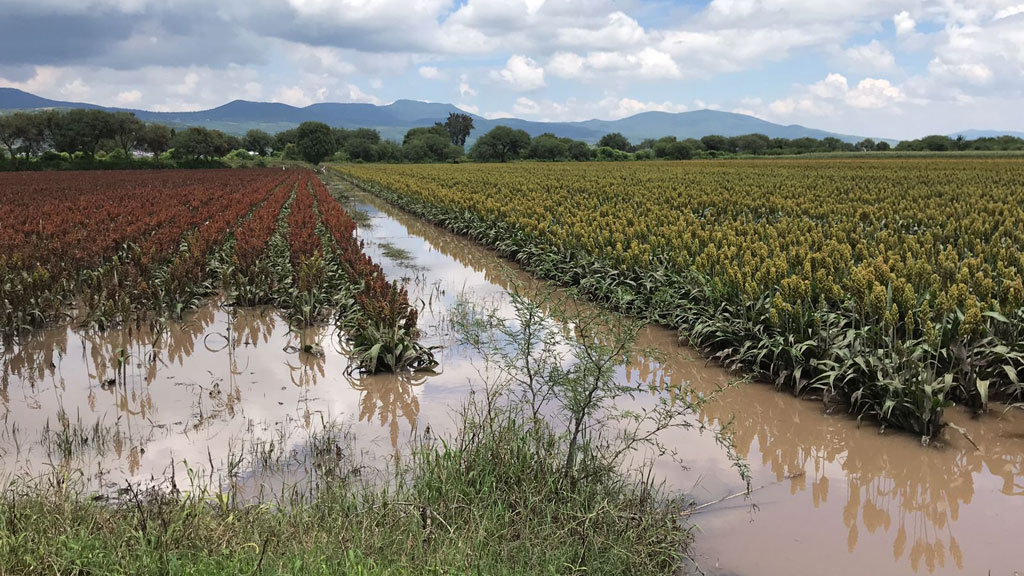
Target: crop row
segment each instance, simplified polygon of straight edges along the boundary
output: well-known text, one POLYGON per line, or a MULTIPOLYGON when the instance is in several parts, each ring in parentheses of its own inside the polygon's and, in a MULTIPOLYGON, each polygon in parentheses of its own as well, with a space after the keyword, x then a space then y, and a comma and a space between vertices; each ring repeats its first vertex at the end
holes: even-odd
POLYGON ((180 252, 187 248, 196 259, 204 260, 208 252, 239 219, 283 181, 281 173, 242 171, 238 173, 169 171, 143 176, 131 173, 0 174, 0 305, 0 326, 5 334, 44 324, 76 308, 82 317, 101 326, 151 307, 163 309, 185 294, 171 283, 195 276, 195 264, 189 264, 180 252), (180 265, 171 267, 176 258, 180 265))
POLYGON ((957 402, 982 411, 991 400, 1020 400, 1024 370, 1024 254, 1024 164, 1013 160, 918 160, 795 161, 581 166, 577 165, 350 166, 341 170, 388 200, 440 224, 484 242, 548 278, 577 287, 600 302, 680 328, 682 336, 722 362, 798 393, 811 391, 832 403, 845 402, 853 411, 930 438, 941 428, 943 410, 957 402))
POLYGON ((178 317, 223 286, 235 305, 273 304, 286 311, 290 321, 306 325, 326 320, 333 311, 359 354, 370 353, 366 367, 373 370, 431 365, 429 352, 415 344, 416 315, 404 290, 386 280, 381 270, 361 251, 352 221, 311 171, 258 171, 209 171, 132 173, 42 174, 0 176, 0 201, 0 293, 2 330, 7 337, 76 312, 79 319, 101 329, 114 322, 153 317, 178 317))

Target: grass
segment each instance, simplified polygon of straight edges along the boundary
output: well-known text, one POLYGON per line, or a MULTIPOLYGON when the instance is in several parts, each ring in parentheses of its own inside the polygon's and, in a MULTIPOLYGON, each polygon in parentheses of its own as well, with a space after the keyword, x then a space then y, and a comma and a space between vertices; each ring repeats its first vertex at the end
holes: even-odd
POLYGON ((410 252, 389 242, 385 241, 379 244, 383 255, 400 266, 411 269, 417 269, 418 267, 415 263, 415 261, 410 252))

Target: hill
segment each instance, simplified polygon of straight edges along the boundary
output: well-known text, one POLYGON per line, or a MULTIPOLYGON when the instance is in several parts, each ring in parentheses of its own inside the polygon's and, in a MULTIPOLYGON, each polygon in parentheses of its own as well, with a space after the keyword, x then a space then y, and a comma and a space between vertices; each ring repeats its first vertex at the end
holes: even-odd
MULTIPOLYGON (((320 103, 301 108, 285 104, 236 100, 209 110, 187 112, 156 112, 141 110, 129 110, 145 121, 162 123, 172 126, 204 126, 239 135, 253 128, 265 130, 272 133, 294 127, 305 121, 320 121, 336 127, 378 129, 385 138, 400 140, 410 128, 430 125, 447 117, 450 112, 466 113, 451 104, 432 103, 409 100, 399 100, 387 105, 356 103, 320 103)), ((773 138, 835 137, 847 142, 858 142, 864 137, 832 133, 796 125, 780 125, 747 115, 709 110, 677 113, 647 112, 617 120, 591 120, 580 122, 539 122, 513 118, 489 119, 473 114, 475 127, 474 138, 499 125, 522 129, 534 136, 549 132, 560 136, 596 143, 605 133, 620 132, 636 144, 647 138, 675 136, 681 139, 701 137, 712 134, 731 136, 754 133, 761 133, 773 138)), ((54 101, 12 88, 0 88, 0 110, 28 110, 50 108, 96 108, 108 110, 123 110, 90 104, 54 101)))

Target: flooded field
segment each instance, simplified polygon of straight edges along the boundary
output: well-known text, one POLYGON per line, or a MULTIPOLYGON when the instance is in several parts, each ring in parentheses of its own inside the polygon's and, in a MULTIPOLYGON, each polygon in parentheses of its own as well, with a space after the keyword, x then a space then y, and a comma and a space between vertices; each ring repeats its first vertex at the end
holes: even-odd
MULTIPOLYGON (((159 334, 130 327, 100 335, 63 328, 38 331, 2 354, 0 461, 5 476, 36 476, 79 469, 90 486, 97 491, 193 472, 220 480, 239 473, 252 494, 275 489, 275 479, 236 470, 240 455, 274 446, 279 451, 300 453, 312 433, 326 426, 347 426, 367 457, 382 465, 399 453, 410 434, 447 430, 454 409, 480 381, 481 359, 457 343, 450 319, 457 300, 466 299, 511 312, 505 293, 514 279, 531 286, 531 279, 486 250, 358 193, 347 207, 357 215, 367 254, 382 265, 388 278, 408 278, 410 298, 419 309, 424 345, 441 346, 437 375, 363 377, 350 372, 335 333, 325 328, 292 332, 277 313, 259 308, 234 312, 214 301, 159 334)), ((695 559, 704 573, 721 575, 846 574, 1014 574, 1024 571, 1024 555, 1016 546, 1024 521, 1024 418, 1000 408, 978 420, 957 412, 949 418, 967 433, 948 428, 940 442, 924 449, 914 436, 879 432, 877 426, 859 424, 844 413, 824 414, 820 403, 803 401, 757 383, 730 389, 699 416, 709 426, 728 424, 754 478, 752 499, 733 498, 699 509, 690 519, 700 526, 695 559)), ((657 362, 641 355, 620 370, 622 379, 673 390, 714 391, 735 381, 737 376, 707 363, 691 350, 677 345, 674 331, 650 326, 640 334, 639 348, 659 350, 657 362)), ((691 493, 698 503, 713 503, 743 491, 743 482, 710 432, 677 431, 665 440, 680 453, 688 468, 665 461, 657 469, 672 487, 691 493)))

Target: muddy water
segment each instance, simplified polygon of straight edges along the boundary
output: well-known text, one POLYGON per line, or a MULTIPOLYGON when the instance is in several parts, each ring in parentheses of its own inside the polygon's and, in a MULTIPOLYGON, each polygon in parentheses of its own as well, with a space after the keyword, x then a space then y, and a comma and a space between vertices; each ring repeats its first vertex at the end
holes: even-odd
MULTIPOLYGON (((359 228, 369 252, 391 278, 408 278, 411 298, 424 308, 419 318, 425 344, 442 346, 440 374, 414 378, 348 376, 344 352, 328 328, 294 332, 271 310, 230 311, 213 302, 160 334, 128 329, 99 336, 63 328, 39 332, 0 355, 0 417, 0 465, 5 475, 43 476, 57 470, 83 469, 82 479, 97 490, 174 474, 225 474, 240 455, 274 444, 279 451, 300 450, 312 432, 334 422, 350 428, 366 458, 387 460, 414 430, 450 428, 451 412, 479 379, 480 359, 456 344, 448 316, 457 298, 466 297, 511 311, 504 293, 512 278, 531 286, 531 279, 487 251, 361 194, 349 206, 369 214, 369 225, 359 228), (77 433, 89 442, 67 441, 77 433)), ((749 502, 739 497, 710 506, 691 518, 700 526, 696 561, 707 574, 1013 574, 1024 569, 1024 553, 1017 542, 1024 528, 1024 420, 1014 412, 973 420, 959 413, 952 416, 979 448, 951 429, 939 445, 923 449, 913 437, 880 433, 841 414, 825 415, 819 403, 802 401, 760 385, 748 384, 727 391, 699 417, 710 426, 729 422, 738 447, 751 466, 755 491, 749 502)), ((743 490, 737 473, 709 433, 677 431, 665 440, 678 450, 689 469, 664 461, 657 468, 671 486, 691 492, 699 502, 712 502, 743 490)), ((670 391, 686 387, 707 392, 729 384, 736 376, 708 365, 690 350, 677 346, 673 332, 652 326, 641 333, 640 347, 661 350, 660 362, 638 357, 620 373, 632 382, 655 383, 670 391)), ((256 493, 271 481, 258 477, 249 488, 256 493)))

